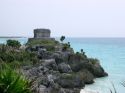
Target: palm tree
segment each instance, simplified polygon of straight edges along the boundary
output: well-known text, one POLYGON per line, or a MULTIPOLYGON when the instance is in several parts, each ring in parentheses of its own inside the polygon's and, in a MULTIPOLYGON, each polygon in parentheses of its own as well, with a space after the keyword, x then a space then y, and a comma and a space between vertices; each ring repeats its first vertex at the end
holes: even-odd
POLYGON ((85 51, 84 53, 83 49, 81 49, 81 53, 84 55, 85 55, 85 51))
POLYGON ((9 67, 7 66, 9 65, 4 65, 4 63, 1 67, 0 65, 0 93, 31 93, 30 86, 31 86, 29 81, 19 73, 9 67))
POLYGON ((61 36, 60 40, 62 43, 65 39, 65 36, 61 36))

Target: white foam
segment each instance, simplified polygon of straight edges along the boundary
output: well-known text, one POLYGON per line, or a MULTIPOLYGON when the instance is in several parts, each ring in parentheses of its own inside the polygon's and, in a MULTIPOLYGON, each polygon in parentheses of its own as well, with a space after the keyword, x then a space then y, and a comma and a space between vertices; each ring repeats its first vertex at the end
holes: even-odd
POLYGON ((80 93, 101 93, 99 91, 88 89, 82 89, 80 93))

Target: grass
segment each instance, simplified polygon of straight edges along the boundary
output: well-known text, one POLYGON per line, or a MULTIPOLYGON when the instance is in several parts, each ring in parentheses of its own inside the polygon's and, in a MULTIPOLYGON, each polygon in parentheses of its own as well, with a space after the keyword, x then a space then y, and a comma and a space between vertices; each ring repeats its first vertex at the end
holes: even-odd
POLYGON ((59 45, 59 42, 54 40, 48 40, 36 39, 32 39, 34 40, 29 40, 26 45, 28 45, 30 47, 38 45, 44 46, 47 50, 48 51, 54 51, 55 49, 55 47, 58 43, 59 45))
POLYGON ((56 45, 54 44, 59 43, 53 40, 44 40, 40 39, 36 40, 34 39, 30 41, 28 41, 26 45, 32 46, 37 45, 56 45))

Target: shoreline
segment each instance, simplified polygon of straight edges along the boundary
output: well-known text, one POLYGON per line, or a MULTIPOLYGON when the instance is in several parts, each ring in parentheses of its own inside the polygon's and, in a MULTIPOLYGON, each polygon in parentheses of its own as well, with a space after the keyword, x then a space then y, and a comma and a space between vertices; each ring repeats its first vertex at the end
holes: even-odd
POLYGON ((80 93, 102 93, 99 91, 90 89, 86 88, 88 89, 81 89, 80 93))

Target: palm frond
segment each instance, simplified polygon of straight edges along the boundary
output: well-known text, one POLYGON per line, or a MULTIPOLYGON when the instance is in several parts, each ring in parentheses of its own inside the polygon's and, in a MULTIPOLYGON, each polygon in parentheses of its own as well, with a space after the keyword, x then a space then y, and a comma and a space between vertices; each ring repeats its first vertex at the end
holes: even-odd
POLYGON ((14 70, 13 70, 10 68, 6 66, 4 68, 0 69, 0 90, 1 92, 0 93, 31 93, 30 88, 30 82, 24 77, 20 74, 18 73, 14 70))

